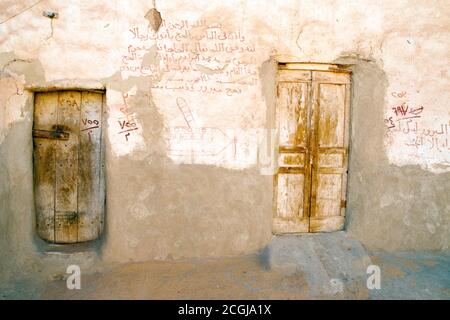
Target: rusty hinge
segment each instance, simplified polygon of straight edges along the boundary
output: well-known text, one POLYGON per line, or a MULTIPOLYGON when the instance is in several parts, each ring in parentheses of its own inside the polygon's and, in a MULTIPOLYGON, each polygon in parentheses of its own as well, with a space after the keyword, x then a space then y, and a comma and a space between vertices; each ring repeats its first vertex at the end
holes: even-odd
POLYGON ((69 133, 67 132, 62 131, 58 130, 53 131, 45 130, 39 130, 33 129, 33 137, 36 138, 52 139, 63 140, 68 140, 69 138, 69 133))
POLYGON ((346 206, 346 200, 341 200, 341 205, 340 206, 341 208, 345 208, 346 206))

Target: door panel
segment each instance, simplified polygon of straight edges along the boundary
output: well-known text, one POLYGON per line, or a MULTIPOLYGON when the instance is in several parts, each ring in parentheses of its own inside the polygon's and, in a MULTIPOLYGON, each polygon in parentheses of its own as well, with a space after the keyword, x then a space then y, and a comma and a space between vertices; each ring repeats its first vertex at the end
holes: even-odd
POLYGON ((341 174, 318 174, 318 185, 316 211, 317 215, 321 217, 326 217, 335 215, 339 215, 340 207, 341 190, 342 184, 342 179, 341 174))
POLYGON ((305 214, 304 209, 304 193, 305 179, 304 174, 280 173, 277 177, 277 183, 276 188, 278 203, 274 220, 274 232, 279 233, 285 233, 308 232, 308 218, 305 214))
POLYGON ((330 73, 325 76, 325 72, 313 73, 313 94, 315 103, 313 105, 313 116, 317 133, 311 143, 311 147, 313 155, 312 183, 311 192, 310 231, 314 232, 343 230, 344 225, 346 186, 348 140, 349 84, 350 79, 348 74, 330 73))
POLYGON ((319 153, 319 162, 318 164, 320 168, 326 168, 341 167, 344 163, 344 155, 341 153, 319 153))
POLYGON ((303 198, 304 174, 279 174, 278 179, 278 191, 280 200, 279 205, 277 209, 277 216, 283 218, 304 218, 303 207, 303 198))
POLYGON ((65 141, 58 141, 56 148, 56 189, 55 193, 56 197, 55 204, 55 242, 60 243, 70 243, 77 242, 77 233, 78 217, 77 213, 78 161, 78 145, 79 121, 81 98, 80 92, 67 91, 59 93, 59 102, 57 116, 57 126, 62 130, 69 133, 69 139, 65 141))
POLYGON ((103 217, 103 208, 104 198, 103 169, 101 132, 102 94, 98 93, 71 91, 62 91, 49 93, 36 93, 35 98, 35 106, 33 136, 34 142, 35 197, 38 235, 45 240, 57 243, 75 243, 95 239, 100 234, 103 217), (91 127, 92 122, 96 128, 91 127))
POLYGON ((349 123, 350 73, 319 71, 281 70, 279 74, 277 90, 277 127, 279 134, 279 151, 278 172, 275 177, 275 207, 273 231, 277 233, 333 231, 342 229, 344 225, 349 123))
MULTIPOLYGON (((310 176, 309 155, 307 147, 309 139, 309 134, 308 129, 310 109, 309 104, 309 84, 305 82, 282 81, 278 83, 277 92, 278 99, 277 118, 279 136, 278 165, 278 173, 275 178, 275 188, 276 207, 274 215, 273 231, 276 233, 286 233, 307 232, 309 227, 308 217, 307 213, 309 205, 309 184, 310 176)), ((310 73, 295 73, 293 77, 304 79, 310 79, 310 73)))
POLYGON ((344 105, 345 107, 345 85, 321 84, 318 87, 319 92, 318 105, 318 124, 317 128, 318 136, 318 147, 321 148, 332 147, 330 148, 343 147, 344 145, 344 138, 345 120, 344 116, 345 112, 344 105))
POLYGON ((285 147, 306 147, 307 141, 308 128, 306 124, 308 109, 307 101, 308 93, 308 83, 285 82, 281 82, 278 87, 279 103, 278 107, 279 131, 280 146, 285 147))
MULTIPOLYGON (((54 241, 55 217, 54 213, 55 197, 54 186, 55 188, 55 174, 56 162, 55 145, 52 139, 34 139, 34 159, 35 199, 36 211, 38 212, 36 221, 38 233, 40 237, 49 241, 54 241)), ((34 126, 35 131, 40 133, 45 132, 51 132, 55 123, 57 122, 58 93, 50 93, 46 95, 36 94, 35 99, 34 126)))
POLYGON ((102 136, 101 126, 102 120, 102 107, 103 99, 102 94, 91 92, 82 92, 81 102, 80 132, 78 178, 78 239, 91 240, 97 238, 101 231, 103 223, 102 219, 102 215, 104 208, 104 203, 97 200, 103 198, 102 185, 101 185, 103 165, 102 159, 102 146, 101 142, 102 136))

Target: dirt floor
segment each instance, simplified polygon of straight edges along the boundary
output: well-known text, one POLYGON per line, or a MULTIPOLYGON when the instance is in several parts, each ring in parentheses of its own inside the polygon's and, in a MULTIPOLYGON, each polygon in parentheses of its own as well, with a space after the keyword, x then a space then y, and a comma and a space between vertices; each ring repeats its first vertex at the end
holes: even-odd
POLYGON ((0 284, 0 298, 7 299, 23 298, 28 299, 450 299, 450 252, 403 252, 399 253, 375 252, 366 252, 356 241, 346 238, 345 234, 337 235, 314 237, 284 237, 275 239, 267 249, 258 254, 243 257, 203 260, 177 261, 153 261, 142 263, 131 263, 103 268, 101 272, 82 273, 80 290, 68 290, 66 284, 67 274, 62 273, 44 281, 36 277, 0 284), (371 264, 379 265, 381 272, 381 289, 368 290, 366 284, 367 278, 366 267, 371 264))

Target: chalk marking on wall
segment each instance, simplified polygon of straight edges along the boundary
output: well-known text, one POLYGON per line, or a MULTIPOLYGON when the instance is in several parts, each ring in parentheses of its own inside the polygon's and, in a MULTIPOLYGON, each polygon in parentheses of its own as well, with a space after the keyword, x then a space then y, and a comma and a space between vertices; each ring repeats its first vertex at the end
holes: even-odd
POLYGON ((190 108, 189 107, 185 99, 181 97, 179 97, 176 99, 176 103, 185 120, 188 127, 191 128, 195 125, 195 121, 190 108))
POLYGON ((407 163, 416 163, 427 168, 433 169, 433 165, 441 165, 440 170, 444 170, 441 167, 450 165, 449 124, 441 119, 435 119, 431 120, 423 117, 426 113, 427 108, 423 104, 415 105, 410 102, 410 95, 406 90, 391 91, 390 96, 396 100, 394 104, 390 107, 384 120, 386 125, 386 144, 389 149, 390 158, 399 163, 400 155, 398 150, 401 150, 409 157, 407 163))
POLYGON ((110 116, 108 119, 108 126, 109 138, 115 155, 120 156, 132 153, 135 150, 145 148, 145 143, 142 134, 142 129, 136 116, 132 109, 128 104, 129 97, 135 94, 137 88, 133 87, 130 91, 124 93, 113 90, 107 90, 107 100, 110 106, 110 116))

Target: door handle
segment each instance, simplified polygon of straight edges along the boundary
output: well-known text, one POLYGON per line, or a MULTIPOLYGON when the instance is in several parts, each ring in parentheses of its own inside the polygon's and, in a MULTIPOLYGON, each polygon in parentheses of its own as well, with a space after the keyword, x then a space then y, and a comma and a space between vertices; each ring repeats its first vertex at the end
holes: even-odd
POLYGON ((59 130, 52 131, 48 130, 40 130, 34 129, 32 130, 33 134, 33 138, 53 139, 56 140, 69 140, 69 132, 67 132, 59 130))

